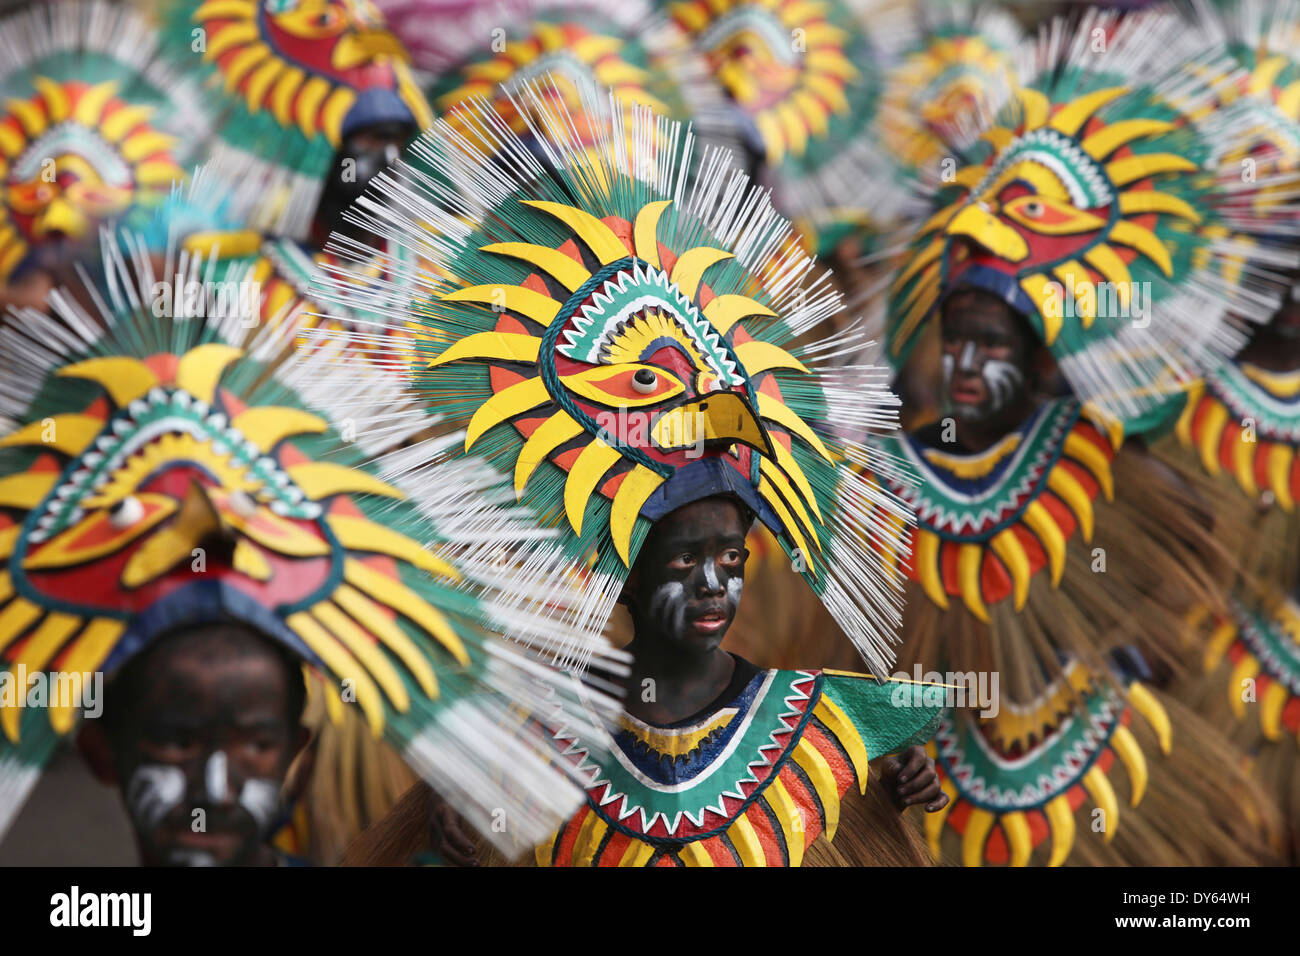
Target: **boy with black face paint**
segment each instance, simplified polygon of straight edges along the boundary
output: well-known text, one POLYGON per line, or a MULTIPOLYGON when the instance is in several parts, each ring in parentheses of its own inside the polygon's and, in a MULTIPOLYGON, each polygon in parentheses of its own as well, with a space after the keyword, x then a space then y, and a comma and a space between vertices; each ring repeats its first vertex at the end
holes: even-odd
POLYGON ((300 665, 261 635, 238 623, 214 623, 159 637, 155 645, 129 663, 108 687, 104 716, 98 721, 86 721, 77 741, 94 774, 104 783, 118 788, 134 826, 141 863, 148 866, 299 865, 303 862, 274 848, 268 842, 283 811, 282 792, 290 767, 309 741, 309 731, 299 723, 306 693, 300 665))
MULTIPOLYGON (((441 214, 464 221, 467 234, 432 243, 428 225, 394 213, 418 199, 402 183, 381 199, 400 244, 435 250, 433 308, 412 316, 398 309, 389 322, 418 319, 432 346, 415 388, 450 424, 466 426, 465 450, 481 440, 514 473, 516 496, 550 540, 526 566, 508 569, 523 590, 576 576, 584 582, 584 604, 573 613, 573 628, 601 630, 621 600, 633 615, 632 674, 605 676, 626 690, 626 707, 607 758, 595 736, 560 734, 552 742, 586 788, 586 805, 534 851, 540 866, 799 866, 806 860, 920 861, 888 798, 937 810, 944 803, 923 752, 912 748, 929 734, 943 694, 914 697, 912 684, 847 673, 759 669, 721 649, 743 594, 746 531, 757 517, 874 669, 888 668, 899 575, 866 541, 896 539, 905 516, 899 500, 850 465, 870 454, 847 426, 889 428, 892 400, 876 368, 833 366, 830 357, 860 344, 861 333, 801 348, 791 343, 837 313, 839 294, 806 276, 814 264, 789 242, 789 228, 737 171, 694 179, 690 138, 645 110, 598 111, 580 117, 596 145, 571 134, 577 121, 562 97, 544 88, 524 103, 521 131, 507 132, 490 105, 467 105, 464 136, 430 134, 426 143, 458 187, 437 197, 441 214), (869 786, 869 761, 903 752, 884 768, 887 787, 869 786), (503 163, 538 142, 548 164, 503 163), (874 824, 843 825, 865 803, 874 824), (838 830, 842 855, 826 850, 838 830)), ((416 791, 348 854, 356 862, 398 861, 432 841, 450 862, 471 862, 459 837, 443 840, 447 816, 416 791)), ((436 493, 472 503, 468 492, 438 487, 436 493)))
MULTIPOLYGON (((860 683, 854 676, 763 670, 720 646, 742 600, 751 512, 736 498, 713 495, 680 507, 657 521, 644 544, 621 597, 633 622, 631 674, 615 679, 625 687, 625 717, 615 739, 618 764, 610 760, 600 778, 629 761, 663 790, 655 801, 635 808, 641 814, 672 816, 676 790, 723 806, 728 789, 744 786, 727 775, 727 754, 781 741, 780 771, 754 794, 766 794, 753 805, 776 823, 751 830, 756 813, 734 815, 729 827, 713 819, 715 834, 692 840, 606 840, 597 847, 577 833, 586 818, 583 814, 537 852, 537 865, 612 865, 611 844, 645 865, 921 865, 925 851, 897 816, 908 807, 922 805, 927 813, 941 811, 949 802, 923 746, 910 745, 880 762, 881 786, 868 785, 865 766, 850 755, 862 745, 854 728, 833 722, 816 706, 806 708, 811 717, 790 739, 783 739, 785 719, 762 723, 763 703, 774 692, 819 694, 825 681, 860 683), (848 794, 855 780, 863 795, 848 794)), ((443 862, 467 867, 501 860, 489 851, 481 853, 461 822, 423 787, 417 787, 387 817, 358 838, 344 861, 358 866, 400 862, 427 838, 443 862)))

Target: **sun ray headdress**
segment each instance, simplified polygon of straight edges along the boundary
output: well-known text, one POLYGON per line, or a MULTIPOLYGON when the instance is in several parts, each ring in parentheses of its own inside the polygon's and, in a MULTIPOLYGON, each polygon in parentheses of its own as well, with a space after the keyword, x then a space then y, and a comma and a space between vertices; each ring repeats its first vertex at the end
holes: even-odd
POLYGON ((913 21, 885 35, 895 45, 884 81, 882 143, 909 168, 924 167, 920 172, 941 177, 940 161, 947 157, 949 144, 966 145, 991 125, 991 121, 1018 84, 1016 55, 1023 41, 1021 30, 1012 15, 998 6, 976 0, 924 0, 912 6, 913 21))
POLYGON ((809 247, 824 253, 848 234, 889 228, 915 210, 907 174, 882 138, 887 112, 882 108, 889 51, 901 45, 893 31, 907 28, 900 14, 873 0, 660 0, 660 5, 683 27, 737 107, 745 136, 762 162, 762 180, 772 186, 778 208, 795 222, 809 247))
POLYGON ((587 569, 588 606, 580 627, 603 628, 651 522, 682 505, 713 494, 733 494, 767 525, 870 664, 884 666, 898 615, 895 580, 866 542, 897 543, 903 519, 897 501, 849 467, 866 449, 839 434, 892 426, 892 400, 874 368, 827 369, 839 347, 855 347, 860 331, 799 348, 791 343, 834 313, 839 299, 822 278, 805 284, 813 261, 788 246, 789 227, 723 154, 707 150, 692 177, 691 133, 644 110, 589 99, 582 112, 598 120, 595 150, 576 134, 563 100, 544 95, 515 100, 541 161, 486 103, 470 104, 461 122, 472 123, 481 135, 464 139, 442 122, 413 145, 401 180, 383 175, 363 199, 377 232, 409 246, 435 265, 409 309, 422 328, 418 355, 375 352, 379 365, 411 371, 413 387, 431 407, 467 428, 465 446, 511 471, 520 500, 563 535, 563 547, 540 551, 533 571, 542 578, 570 565, 587 569))
POLYGON ((140 239, 126 233, 105 240, 104 280, 78 296, 56 292, 49 315, 29 309, 9 316, 0 330, 3 390, 0 405, 0 659, 8 690, 0 705, 0 832, 13 818, 59 739, 74 727, 85 701, 61 698, 34 707, 26 685, 42 674, 54 688, 99 671, 108 677, 161 634, 178 627, 233 617, 301 658, 332 711, 355 704, 373 736, 384 738, 483 833, 492 833, 492 812, 503 807, 517 832, 502 837, 511 853, 543 835, 577 806, 581 793, 546 757, 546 743, 518 731, 527 711, 553 726, 609 712, 610 700, 541 664, 529 646, 575 648, 575 638, 515 583, 508 592, 494 586, 514 544, 545 535, 501 498, 497 474, 477 459, 457 458, 436 479, 461 493, 449 506, 430 495, 415 503, 400 487, 411 459, 438 460, 459 435, 405 444, 431 423, 386 380, 353 375, 346 386, 331 378, 329 348, 285 354, 294 326, 259 322, 246 268, 216 271, 201 256, 171 258, 157 278, 140 239))
POLYGON ((194 85, 160 58, 158 33, 141 15, 123 4, 53 0, 0 19, 0 282, 7 281, 39 245, 57 235, 92 245, 99 224, 114 219, 153 216, 152 206, 165 198, 207 136, 206 114, 194 85))
POLYGON ((199 78, 217 121, 211 159, 220 175, 236 186, 231 209, 253 228, 299 239, 307 236, 334 153, 350 132, 373 123, 396 121, 424 128, 433 116, 411 73, 404 48, 387 29, 379 11, 367 0, 165 0, 165 52, 176 68, 199 78))
POLYGON ((546 75, 550 88, 562 92, 569 111, 580 127, 583 98, 578 89, 594 91, 600 100, 611 94, 626 108, 643 105, 668 118, 693 123, 697 137, 707 144, 734 146, 733 117, 706 64, 674 22, 646 0, 634 0, 614 5, 586 0, 534 0, 521 7, 502 7, 496 19, 474 18, 460 32, 461 61, 437 76, 428 89, 430 101, 441 116, 472 98, 489 99, 517 133, 526 131, 526 123, 513 112, 509 97, 546 75))
POLYGON ((1136 418, 1187 386, 1196 373, 1242 345, 1242 334, 1227 313, 1258 322, 1268 317, 1274 297, 1260 276, 1261 268, 1285 265, 1291 257, 1262 247, 1250 237, 1267 229, 1266 221, 1243 210, 1236 198, 1241 168, 1230 157, 1253 123, 1247 110, 1214 107, 1231 62, 1221 45, 1208 45, 1166 10, 1123 17, 1091 11, 1076 28, 1057 19, 1020 52, 1020 87, 993 124, 959 159, 954 179, 934 193, 930 217, 916 230, 906 260, 891 289, 887 357, 901 367, 949 291, 960 286, 974 286, 1002 298, 1023 315, 1057 360, 1075 395, 1111 419, 1136 418))

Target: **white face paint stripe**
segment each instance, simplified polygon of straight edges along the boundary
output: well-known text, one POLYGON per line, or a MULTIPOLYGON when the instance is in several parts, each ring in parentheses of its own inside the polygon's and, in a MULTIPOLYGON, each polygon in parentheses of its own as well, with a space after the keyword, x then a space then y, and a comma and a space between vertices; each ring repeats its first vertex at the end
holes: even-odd
POLYGON ((977 367, 975 363, 975 348, 974 343, 967 341, 963 347, 958 368, 963 371, 976 371, 977 367))
POLYGON ((706 584, 710 590, 715 591, 721 587, 718 577, 714 559, 710 558, 703 564, 703 570, 706 584))
POLYGON ((256 821, 260 829, 265 830, 273 820, 279 805, 279 791, 277 786, 269 780, 256 778, 245 781, 239 796, 239 803, 256 821))
POLYGON ((227 798, 229 790, 228 785, 228 760, 223 751, 216 751, 209 758, 206 764, 204 773, 206 793, 209 800, 217 803, 224 802, 227 798))
POLYGON ((728 598, 733 607, 738 606, 743 588, 743 580, 738 576, 729 579, 726 586, 726 590, 728 598))
POLYGON ((1023 383, 1023 374, 1015 365, 1001 360, 987 360, 983 367, 982 376, 988 385, 991 395, 991 410, 999 410, 1007 404, 1015 390, 1023 383))
POLYGON ((679 633, 684 619, 686 598, 684 585, 678 581, 669 581, 659 586, 652 595, 649 611, 651 618, 657 621, 665 633, 679 633))
POLYGON ((126 790, 126 801, 131 815, 145 829, 153 829, 181 802, 185 791, 185 776, 178 767, 163 765, 142 765, 134 770, 126 790))

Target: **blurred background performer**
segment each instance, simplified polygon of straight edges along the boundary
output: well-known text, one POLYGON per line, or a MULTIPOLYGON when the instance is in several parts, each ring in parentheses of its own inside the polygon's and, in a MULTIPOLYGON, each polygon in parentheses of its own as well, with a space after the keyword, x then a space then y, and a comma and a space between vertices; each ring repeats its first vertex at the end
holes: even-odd
POLYGON ((431 123, 433 114, 415 80, 401 43, 388 31, 379 11, 370 3, 316 0, 286 3, 248 0, 166 0, 159 12, 164 31, 163 50, 174 68, 198 79, 215 125, 207 160, 208 174, 222 189, 221 230, 186 238, 185 249, 211 257, 254 261, 257 280, 268 290, 270 314, 299 301, 303 325, 313 325, 317 304, 305 298, 315 272, 338 265, 328 241, 345 244, 366 240, 378 248, 369 261, 357 267, 348 290, 335 305, 335 325, 363 335, 383 335, 368 307, 375 283, 408 253, 377 241, 349 210, 373 177, 388 168, 417 131, 431 123))
POLYGON ((1268 228, 1264 216, 1247 217, 1235 202, 1237 115, 1214 107, 1224 49, 1198 47, 1196 34, 1170 14, 1090 15, 1050 24, 1027 56, 1016 99, 960 161, 954 180, 939 190, 892 289, 885 347, 890 361, 903 368, 927 325, 938 325, 942 338, 944 419, 879 444, 921 474, 919 490, 903 493, 917 513, 900 665, 944 672, 999 674, 1002 698, 997 715, 955 710, 942 720, 934 745, 951 807, 929 819, 932 848, 966 863, 1266 863, 1269 806, 1240 773, 1238 754, 1212 727, 1146 687, 1186 668, 1180 621, 1193 604, 1224 605, 1223 554, 1195 492, 1145 452, 1142 440, 1195 373, 1242 342, 1230 312, 1259 322, 1276 310, 1277 293, 1262 277, 1288 259, 1249 240, 1268 228), (1058 373, 1071 395, 1054 395, 1058 373))
POLYGON ((837 274, 847 267, 862 234, 884 231, 914 210, 905 167, 882 140, 886 71, 894 62, 889 51, 902 45, 893 32, 911 29, 899 4, 869 0, 734 2, 717 3, 706 0, 663 0, 660 5, 687 32, 733 103, 752 176, 773 190, 775 206, 794 221, 804 248, 829 258, 837 274))
MULTIPOLYGON (((448 277, 417 314, 427 334, 411 384, 429 405, 469 428, 465 445, 513 472, 519 500, 562 537, 563 549, 516 572, 519 586, 582 567, 588 601, 574 628, 602 630, 618 602, 628 603, 634 628, 628 707, 610 757, 591 756, 582 734, 557 736, 556 746, 588 781, 588 804, 536 850, 539 866, 709 866, 921 861, 895 810, 914 802, 942 806, 933 769, 918 746, 941 702, 859 674, 761 669, 719 648, 743 590, 744 535, 753 516, 766 525, 877 673, 889 664, 899 575, 860 543, 864 537, 898 537, 899 501, 848 465, 868 455, 862 443, 837 439, 827 422, 842 419, 889 428, 892 399, 874 368, 830 369, 821 354, 849 341, 815 339, 816 327, 839 306, 833 292, 806 295, 799 282, 812 264, 788 247, 789 227, 737 171, 695 177, 689 145, 676 125, 611 97, 583 117, 598 135, 577 127, 558 90, 540 87, 521 96, 524 136, 509 133, 488 103, 468 104, 454 123, 442 121, 414 150, 446 178, 432 220, 466 222, 466 231, 447 237, 409 215, 422 196, 405 185, 415 174, 376 184, 374 195, 396 235, 420 250, 448 277), (885 763, 882 788, 870 786, 867 761, 898 750, 898 761, 885 763), (758 276, 789 274, 787 287, 765 287, 758 276), (647 151, 629 158, 624 142, 644 143, 647 151), (794 346, 800 332, 813 333, 816 346, 794 346), (500 130, 494 149, 483 148, 489 130, 500 130)), ((356 863, 388 860, 427 839, 428 809, 417 790, 348 852, 356 863)))
POLYGON ((172 68, 159 53, 159 33, 145 17, 120 3, 52 0, 7 13, 0 21, 0 310, 9 305, 43 307, 50 289, 73 279, 75 264, 95 262, 98 225, 115 219, 143 225, 201 152, 212 125, 196 86, 184 70, 172 68))
MULTIPOLYGON (((947 142, 966 145, 993 117, 1017 84, 1016 55, 1021 35, 1015 20, 1006 11, 989 4, 937 2, 908 4, 888 20, 888 29, 873 29, 877 22, 869 16, 866 24, 872 36, 889 48, 883 62, 880 120, 870 128, 878 150, 896 158, 909 177, 907 181, 860 184, 852 195, 870 196, 874 189, 906 189, 912 176, 935 186, 955 174, 957 166, 947 142)), ((818 650, 834 639, 835 625, 822 606, 808 595, 789 566, 759 528, 751 538, 750 597, 732 630, 731 648, 771 666, 804 666, 818 663, 818 650), (787 634, 787 640, 779 649, 764 644, 764 634, 787 634)), ((910 235, 905 228, 861 229, 839 243, 835 279, 846 294, 846 318, 862 321, 873 339, 865 353, 846 352, 835 359, 846 364, 879 361, 877 340, 884 325, 886 290, 898 256, 905 253, 910 235)), ((908 428, 938 419, 940 406, 930 382, 939 375, 940 353, 938 333, 925 335, 912 358, 893 384, 902 399, 903 424, 908 428)))
MULTIPOLYGON (((1292 269, 1284 275, 1281 302, 1268 321, 1252 328, 1250 339, 1238 353, 1191 388, 1177 415, 1173 433, 1155 446, 1155 452, 1199 488, 1218 535, 1230 551, 1233 592, 1227 615, 1201 609, 1192 617, 1202 641, 1188 647, 1197 668, 1176 691, 1217 726, 1234 728, 1234 737, 1250 757, 1253 772, 1280 804, 1287 826, 1286 852, 1291 863, 1300 859, 1300 771, 1294 739, 1300 730, 1300 527, 1295 506, 1300 487, 1300 274, 1292 269)), ((1235 78, 1220 91, 1223 107, 1241 111, 1246 134, 1228 159, 1238 167, 1240 183, 1235 199, 1237 218, 1267 220, 1261 241, 1283 249, 1295 246, 1300 227, 1300 6, 1294 3, 1231 2, 1186 8, 1194 25, 1220 35, 1234 57, 1235 78)))
MULTIPOLYGON (((602 647, 582 644, 550 617, 484 582, 485 555, 530 533, 527 519, 491 503, 495 474, 474 460, 434 473, 448 483, 482 491, 471 522, 426 500, 417 505, 383 472, 400 467, 400 456, 365 465, 366 448, 349 435, 381 432, 389 448, 421 429, 424 418, 389 387, 363 388, 361 377, 331 378, 329 355, 306 351, 284 358, 294 328, 252 322, 245 306, 173 311, 139 242, 128 236, 104 245, 106 281, 93 291, 100 311, 89 314, 61 291, 51 297, 53 312, 11 312, 0 329, 5 423, 0 441, 1 660, 10 690, 0 702, 0 832, 8 826, 61 737, 81 724, 80 745, 97 776, 118 788, 134 825, 140 861, 148 865, 283 864, 289 860, 269 842, 284 809, 291 767, 308 739, 299 719, 308 692, 333 712, 357 711, 370 737, 386 740, 459 811, 500 842, 502 851, 541 837, 578 806, 582 792, 548 755, 546 739, 519 726, 528 713, 543 726, 588 725, 614 709, 613 701, 538 663, 528 645, 602 659, 602 647), (27 686, 50 688, 39 702, 27 686)), ((184 284, 247 282, 247 269, 210 270, 200 256, 177 268, 184 284)), ((439 457, 445 440, 420 447, 422 460, 439 457)))

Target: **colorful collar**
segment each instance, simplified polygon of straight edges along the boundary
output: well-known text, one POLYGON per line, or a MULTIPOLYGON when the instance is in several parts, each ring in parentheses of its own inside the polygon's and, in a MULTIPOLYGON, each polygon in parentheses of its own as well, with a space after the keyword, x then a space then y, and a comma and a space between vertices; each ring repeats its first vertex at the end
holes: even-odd
POLYGON ((1284 734, 1295 737, 1300 731, 1300 605, 1291 597, 1262 601, 1245 599, 1234 594, 1229 607, 1229 616, 1209 619, 1204 657, 1205 671, 1211 673, 1227 661, 1230 665, 1224 691, 1237 721, 1246 720, 1247 710, 1241 691, 1246 681, 1253 681, 1257 692, 1259 725, 1264 737, 1271 741, 1281 740, 1284 734))
POLYGON ((1296 454, 1300 441, 1300 371, 1276 374, 1241 361, 1223 364, 1190 389, 1185 406, 1176 426, 1176 434, 1182 446, 1196 450, 1203 468, 1211 476, 1226 471, 1249 497, 1257 497, 1262 489, 1271 490, 1279 506, 1290 513, 1300 492, 1300 461, 1296 454))
POLYGON ((1107 813, 1106 842, 1112 840, 1119 821, 1119 804, 1108 777, 1117 756, 1128 774, 1135 806, 1143 798, 1148 775, 1146 759, 1130 728, 1135 710, 1155 728, 1165 754, 1170 746, 1170 722, 1159 702, 1139 683, 1131 683, 1125 696, 1073 663, 1062 677, 1039 698, 1024 706, 1004 708, 997 717, 982 721, 969 711, 944 711, 929 749, 939 768, 942 787, 951 800, 944 809, 925 818, 932 853, 938 860, 945 826, 960 836, 963 866, 979 866, 984 862, 1027 866, 1034 850, 1051 838, 1050 866, 1062 865, 1074 847, 1075 813, 1087 798, 1107 813))
POLYGON ((840 801, 853 785, 865 793, 869 759, 896 751, 928 736, 937 706, 892 703, 898 684, 877 685, 872 678, 835 672, 772 670, 758 673, 732 702, 692 725, 660 729, 626 717, 605 760, 593 760, 583 740, 572 734, 556 735, 557 745, 586 785, 588 805, 535 851, 542 866, 799 866, 805 850, 823 833, 832 840, 838 825, 840 801))
POLYGON ((884 482, 912 507, 917 517, 911 559, 905 566, 910 579, 918 581, 931 601, 946 610, 949 596, 960 596, 971 614, 988 622, 988 605, 1013 597, 1017 612, 1025 606, 1032 578, 1047 566, 1054 587, 1064 573, 1066 545, 1077 529, 1088 542, 1093 530, 1093 502, 1099 493, 1113 498, 1110 464, 1116 449, 1072 400, 1061 399, 1047 403, 993 448, 975 455, 958 454, 924 442, 918 434, 880 439, 881 449, 904 460, 921 478, 913 488, 891 478, 884 482))

